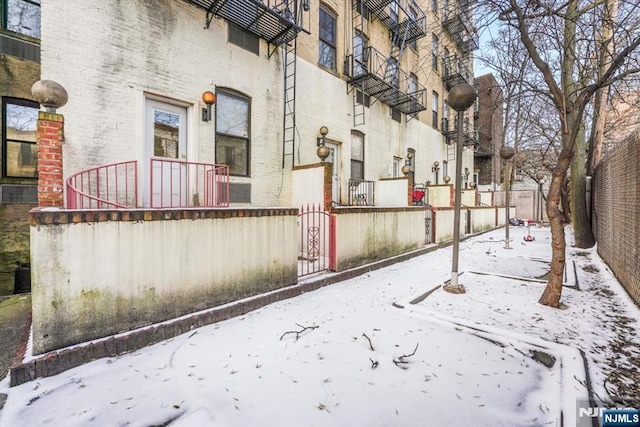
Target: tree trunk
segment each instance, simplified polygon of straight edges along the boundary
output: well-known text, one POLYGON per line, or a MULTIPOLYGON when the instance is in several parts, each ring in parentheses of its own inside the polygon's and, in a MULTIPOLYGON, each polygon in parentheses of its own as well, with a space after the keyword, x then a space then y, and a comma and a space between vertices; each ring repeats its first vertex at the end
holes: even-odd
POLYGON ((565 176, 570 165, 572 156, 569 149, 563 148, 558 158, 558 162, 553 171, 546 204, 546 209, 550 224, 552 237, 552 259, 548 282, 542 295, 538 302, 544 305, 556 308, 559 308, 563 282, 563 275, 565 263, 565 247, 566 249, 563 215, 560 209, 561 190, 565 176))
POLYGON ((574 234, 576 247, 581 248, 590 248, 594 246, 595 242, 589 217, 587 212, 586 191, 586 171, 585 167, 586 163, 585 136, 585 132, 584 125, 580 125, 574 145, 574 154, 571 166, 570 182, 571 196, 570 200, 572 225, 574 234))
POLYGON ((562 209, 563 221, 566 225, 571 223, 571 214, 570 201, 571 199, 570 194, 570 190, 569 179, 566 175, 564 176, 561 191, 561 205, 562 209))

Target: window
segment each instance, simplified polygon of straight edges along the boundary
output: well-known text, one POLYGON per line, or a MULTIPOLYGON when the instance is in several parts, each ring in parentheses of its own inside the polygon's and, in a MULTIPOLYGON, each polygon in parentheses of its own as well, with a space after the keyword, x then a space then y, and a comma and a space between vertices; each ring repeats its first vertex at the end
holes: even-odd
POLYGON ((8 30, 36 38, 40 38, 41 15, 40 8, 40 0, 7 0, 0 3, 0 7, 5 6, 2 16, 2 27, 8 30))
POLYGON ((438 128, 438 117, 439 101, 439 97, 438 93, 434 91, 432 94, 432 125, 434 128, 438 128))
POLYGON ((399 10, 399 5, 397 0, 392 0, 390 4, 390 17, 392 21, 396 23, 398 22, 399 10))
POLYGON ((354 131, 351 135, 351 179, 355 179, 364 180, 364 135, 359 132, 354 131))
POLYGON ((438 1, 436 0, 432 0, 431 3, 431 9, 433 13, 437 13, 438 11, 438 1))
MULTIPOLYGON (((412 1, 412 6, 411 4, 408 8, 408 13, 409 17, 414 23, 417 22, 417 15, 418 17, 416 10, 417 5, 416 5, 412 1)), ((409 45, 412 49, 417 51, 417 42, 416 40, 412 40, 409 44, 409 45)))
POLYGON ((443 53, 443 60, 444 58, 443 64, 444 62, 443 69, 443 76, 448 77, 451 73, 450 67, 449 60, 450 53, 448 48, 444 46, 443 53))
POLYGON ((366 20, 370 19, 369 18, 369 11, 367 7, 364 3, 363 1, 355 1, 355 8, 358 13, 366 20))
POLYGON ((393 58, 389 58, 387 61, 387 82, 395 87, 399 87, 399 65, 397 60, 393 58))
POLYGON ((36 135, 39 104, 28 100, 4 97, 2 104, 2 159, 2 173, 3 177, 22 178, 37 178, 37 156, 36 135))
POLYGON ((394 108, 391 108, 391 116, 392 120, 397 121, 395 122, 401 123, 402 119, 402 115, 401 111, 394 108))
POLYGON ((366 37, 360 32, 356 31, 354 39, 354 71, 353 75, 358 76, 366 72, 367 68, 367 48, 368 42, 366 37))
POLYGON ((448 103, 445 99, 443 102, 443 123, 442 128, 445 132, 449 130, 449 108, 448 103))
POLYGON ((368 108, 369 108, 371 103, 370 100, 370 96, 366 94, 360 90, 357 90, 356 95, 356 102, 359 104, 363 105, 368 108))
POLYGON ((319 15, 319 64, 329 69, 334 70, 336 69, 336 18, 326 9, 322 6, 320 6, 319 15))
POLYGON ((415 98, 417 94, 418 88, 418 79, 416 75, 412 73, 409 74, 408 83, 408 94, 413 97, 415 98))
POLYGON ((400 177, 401 171, 402 158, 394 156, 393 159, 392 168, 392 177, 400 177))
POLYGON ((244 176, 249 176, 250 172, 249 164, 250 150, 250 99, 232 91, 218 91, 216 106, 216 163, 228 165, 230 174, 244 176))
POLYGON ((253 34, 230 22, 228 24, 228 42, 236 45, 257 55, 259 55, 259 37, 253 34))
POLYGON ((448 176, 448 162, 447 160, 443 160, 442 165, 443 177, 448 176))
POLYGON ((439 41, 437 36, 434 34, 432 34, 432 68, 435 70, 439 69, 438 68, 438 45, 439 41))

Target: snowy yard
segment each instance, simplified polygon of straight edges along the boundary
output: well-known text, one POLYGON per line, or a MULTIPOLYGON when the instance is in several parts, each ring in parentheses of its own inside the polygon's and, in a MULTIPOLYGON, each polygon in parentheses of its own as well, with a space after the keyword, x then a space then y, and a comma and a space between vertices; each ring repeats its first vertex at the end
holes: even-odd
MULTIPOLYGON (((567 286, 563 292, 564 311, 537 305, 545 283, 511 277, 537 278, 543 275, 551 255, 549 229, 531 229, 535 242, 523 242, 526 228, 511 228, 513 250, 503 249, 503 229, 487 233, 461 243, 460 278, 468 293, 454 296, 436 288, 450 277, 451 248, 439 250, 362 276, 262 308, 247 315, 205 327, 125 356, 98 360, 50 378, 44 378, 9 389, 7 378, 0 385, 0 392, 8 393, 8 400, 0 415, 1 426, 61 425, 68 426, 114 425, 227 426, 265 425, 292 426, 443 426, 505 426, 558 425, 575 423, 576 400, 587 396, 583 362, 577 349, 585 351, 594 392, 605 401, 613 394, 638 399, 638 379, 633 377, 640 360, 638 337, 640 311, 630 300, 594 251, 568 250, 567 286), (577 274, 579 289, 574 288, 577 274)), ((640 402, 626 401, 640 408, 640 402)))

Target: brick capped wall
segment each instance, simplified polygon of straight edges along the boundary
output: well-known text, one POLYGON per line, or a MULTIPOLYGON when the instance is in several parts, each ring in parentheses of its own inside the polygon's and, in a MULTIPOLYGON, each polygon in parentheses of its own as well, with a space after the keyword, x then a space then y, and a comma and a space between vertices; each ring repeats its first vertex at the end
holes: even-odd
POLYGON ((44 112, 39 112, 37 131, 38 159, 38 206, 63 207, 63 181, 62 144, 64 137, 64 119, 62 115, 44 112))
POLYGON ((637 263, 640 258, 640 172, 638 168, 640 161, 640 133, 636 132, 621 143, 600 162, 596 169, 593 180, 593 220, 598 252, 636 303, 640 306, 640 270, 637 263))

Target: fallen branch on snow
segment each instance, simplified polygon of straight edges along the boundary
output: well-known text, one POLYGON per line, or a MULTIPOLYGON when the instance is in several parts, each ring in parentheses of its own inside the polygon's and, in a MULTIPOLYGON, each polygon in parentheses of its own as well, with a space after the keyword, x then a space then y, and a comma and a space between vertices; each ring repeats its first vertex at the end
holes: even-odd
MULTIPOLYGON (((416 352, 418 348, 419 343, 417 343, 415 348, 413 352, 411 354, 405 355, 400 356, 392 360, 396 366, 402 367, 399 365, 403 364, 407 364, 409 362, 405 360, 405 359, 415 355, 416 352)), ((401 367, 404 369, 406 368, 401 367)))
POLYGON ((281 341, 287 334, 296 334, 296 341, 298 340, 301 334, 307 330, 311 330, 316 329, 320 326, 315 325, 311 326, 303 326, 297 323, 295 324, 301 328, 303 328, 301 330, 297 331, 288 331, 282 334, 280 338, 281 341))

